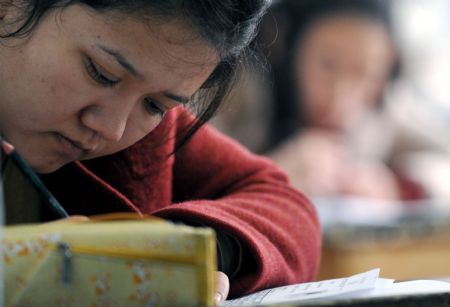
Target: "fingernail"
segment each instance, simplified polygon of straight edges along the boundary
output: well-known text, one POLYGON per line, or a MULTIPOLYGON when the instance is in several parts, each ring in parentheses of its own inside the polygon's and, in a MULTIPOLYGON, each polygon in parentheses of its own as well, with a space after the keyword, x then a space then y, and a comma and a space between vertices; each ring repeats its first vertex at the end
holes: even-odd
POLYGON ((215 292, 214 300, 217 305, 221 303, 223 298, 222 294, 218 292, 216 294, 215 292))
POLYGON ((14 146, 9 143, 3 139, 1 139, 1 145, 3 150, 6 154, 10 154, 14 149, 14 146))

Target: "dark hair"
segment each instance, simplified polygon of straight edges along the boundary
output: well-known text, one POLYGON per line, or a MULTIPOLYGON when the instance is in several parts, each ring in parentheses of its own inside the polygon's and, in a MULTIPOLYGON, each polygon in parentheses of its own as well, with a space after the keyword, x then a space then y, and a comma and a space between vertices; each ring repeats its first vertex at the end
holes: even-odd
POLYGON ((213 117, 225 97, 231 89, 238 66, 243 65, 248 54, 247 50, 255 35, 257 26, 270 0, 95 0, 91 1, 77 0, 28 0, 23 2, 23 8, 24 14, 21 18, 21 27, 16 31, 0 37, 1 38, 28 36, 42 17, 48 10, 65 7, 74 4, 83 4, 100 12, 109 11, 120 11, 139 18, 162 17, 166 20, 173 18, 182 17, 189 21, 203 38, 213 45, 219 52, 221 59, 218 65, 203 85, 192 106, 197 114, 197 118, 186 130, 176 147, 183 145, 206 121, 213 117))
MULTIPOLYGON (((301 109, 302 103, 301 91, 296 84, 294 65, 296 54, 301 45, 304 38, 314 24, 320 20, 327 17, 344 14, 350 14, 371 19, 384 26, 394 42, 390 14, 390 0, 280 0, 275 3, 263 23, 261 41, 261 45, 272 53, 267 56, 272 67, 273 87, 272 108, 270 147, 274 147, 306 124, 307 119, 301 109), (275 42, 275 36, 279 36, 275 42)), ((399 68, 399 62, 394 64, 391 76, 397 76, 399 68)))

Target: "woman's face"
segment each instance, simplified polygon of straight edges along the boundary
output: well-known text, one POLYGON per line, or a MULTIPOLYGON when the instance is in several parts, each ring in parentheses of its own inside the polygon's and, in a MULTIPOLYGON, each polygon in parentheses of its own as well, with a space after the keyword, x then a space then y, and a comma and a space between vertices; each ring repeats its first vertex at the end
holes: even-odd
MULTIPOLYGON (((158 125, 165 111, 185 101, 196 92, 218 63, 217 53, 182 21, 158 22, 141 21, 118 13, 98 13, 79 5, 72 5, 60 11, 54 10, 45 15, 30 37, 23 39, 10 39, 0 46, 0 131, 6 140, 13 144, 37 172, 45 173, 53 171, 71 161, 89 159, 113 153, 128 147, 144 137, 158 125)), ((8 9, 2 21, 15 18, 14 9, 8 9)))
POLYGON ((301 88, 302 104, 301 110, 305 113, 309 125, 333 129, 341 129, 350 124, 368 109, 376 104, 388 80, 394 61, 394 51, 392 43, 384 27, 374 21, 353 15, 343 15, 323 19, 313 24, 303 40, 299 49, 296 65, 298 88, 301 88))

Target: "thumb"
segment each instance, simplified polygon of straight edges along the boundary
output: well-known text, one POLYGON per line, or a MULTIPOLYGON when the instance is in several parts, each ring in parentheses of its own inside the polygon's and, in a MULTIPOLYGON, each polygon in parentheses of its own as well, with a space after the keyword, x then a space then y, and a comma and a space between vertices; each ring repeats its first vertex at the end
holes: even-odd
POLYGON ((214 298, 216 306, 218 306, 227 298, 229 290, 229 280, 227 275, 222 272, 218 271, 217 273, 216 271, 216 292, 214 298))

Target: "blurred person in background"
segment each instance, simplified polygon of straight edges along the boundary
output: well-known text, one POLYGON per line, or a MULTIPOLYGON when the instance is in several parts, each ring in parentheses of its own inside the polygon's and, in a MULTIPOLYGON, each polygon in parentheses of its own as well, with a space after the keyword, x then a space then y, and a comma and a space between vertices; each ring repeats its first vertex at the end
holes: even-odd
POLYGON ((272 67, 273 83, 273 93, 271 131, 270 141, 272 148, 267 154, 288 172, 294 184, 311 196, 350 196, 374 199, 393 200, 422 198, 424 194, 420 186, 404 177, 389 165, 388 149, 392 133, 391 125, 384 118, 384 91, 398 74, 400 61, 391 26, 389 1, 371 0, 287 0, 276 2, 263 25, 261 43, 267 50, 272 67))

